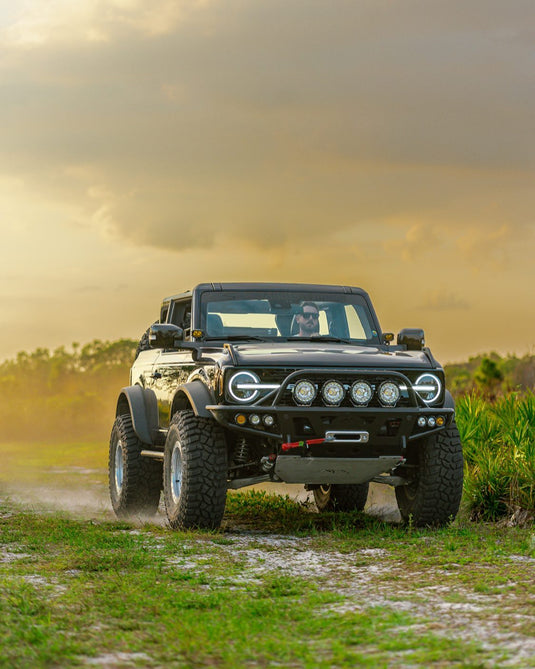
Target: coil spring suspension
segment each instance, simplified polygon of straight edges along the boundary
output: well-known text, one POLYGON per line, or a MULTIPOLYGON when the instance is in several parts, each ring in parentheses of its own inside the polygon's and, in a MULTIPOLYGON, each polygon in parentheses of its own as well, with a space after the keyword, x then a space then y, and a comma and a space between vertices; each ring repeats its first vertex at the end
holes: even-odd
POLYGON ((246 438, 242 437, 236 441, 234 449, 233 458, 234 463, 238 465, 247 463, 249 460, 249 450, 246 438))

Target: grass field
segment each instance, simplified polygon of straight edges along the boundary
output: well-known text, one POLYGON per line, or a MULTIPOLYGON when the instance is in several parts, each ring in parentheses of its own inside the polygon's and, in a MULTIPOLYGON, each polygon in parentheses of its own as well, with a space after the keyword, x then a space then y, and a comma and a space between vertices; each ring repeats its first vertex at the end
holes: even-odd
POLYGON ((223 532, 174 533, 161 526, 92 519, 83 521, 53 513, 28 512, 4 497, 0 505, 0 637, 2 641, 1 667, 66 667, 84 665, 119 667, 281 666, 285 667, 408 666, 534 666, 535 585, 533 579, 535 548, 532 531, 524 529, 501 530, 480 524, 425 532, 387 524, 360 514, 314 514, 286 498, 253 493, 230 495, 223 532))
POLYGON ((160 515, 155 523, 125 523, 112 520, 106 493, 106 445, 98 444, 3 444, 0 490, 0 667, 244 667, 415 667, 450 667, 535 666, 535 538, 531 528, 505 528, 459 519, 453 527, 438 531, 420 531, 360 514, 319 514, 286 498, 260 492, 230 493, 222 532, 173 533, 166 528, 160 515), (56 512, 58 506, 75 513, 56 512), (92 495, 98 504, 87 503, 92 495))

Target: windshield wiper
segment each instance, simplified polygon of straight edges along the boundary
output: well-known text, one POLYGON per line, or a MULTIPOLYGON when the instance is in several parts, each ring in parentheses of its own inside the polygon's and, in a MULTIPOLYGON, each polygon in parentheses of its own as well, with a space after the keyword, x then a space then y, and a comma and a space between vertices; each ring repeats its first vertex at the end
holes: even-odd
POLYGON ((243 335, 235 334, 237 335, 232 335, 212 336, 203 338, 206 341, 212 341, 216 340, 221 341, 259 341, 266 342, 271 340, 266 337, 262 337, 250 335, 243 335))
POLYGON ((313 335, 309 336, 294 336, 290 337, 291 340, 312 341, 322 341, 344 343, 351 344, 352 342, 351 340, 337 337, 330 335, 313 335))

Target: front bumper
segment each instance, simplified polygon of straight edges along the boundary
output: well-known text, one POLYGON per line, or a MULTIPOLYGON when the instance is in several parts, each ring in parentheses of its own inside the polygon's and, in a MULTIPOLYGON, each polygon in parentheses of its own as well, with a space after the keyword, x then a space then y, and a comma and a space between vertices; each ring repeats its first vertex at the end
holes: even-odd
POLYGON ((303 449, 312 455, 327 455, 335 452, 339 455, 345 454, 358 457, 387 455, 402 453, 407 442, 439 432, 450 424, 453 418, 454 410, 450 408, 429 408, 425 407, 395 408, 356 408, 298 407, 212 405, 206 407, 217 422, 227 429, 272 440, 281 444, 304 442, 303 449), (305 443, 325 436, 329 433, 367 433, 367 438, 344 439, 344 443, 315 445, 305 443), (418 418, 443 417, 444 426, 431 428, 418 426, 418 418), (265 427, 262 420, 266 414, 272 416, 275 422, 271 430, 265 427), (260 416, 260 426, 252 427, 250 419, 252 415, 260 416), (239 425, 236 421, 238 416, 245 416, 244 425, 239 425))

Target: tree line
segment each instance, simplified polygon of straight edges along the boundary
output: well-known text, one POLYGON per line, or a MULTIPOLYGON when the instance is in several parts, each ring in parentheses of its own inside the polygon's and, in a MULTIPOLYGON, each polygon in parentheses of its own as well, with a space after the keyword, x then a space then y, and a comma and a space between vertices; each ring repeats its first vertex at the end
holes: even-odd
POLYGON ((60 347, 52 351, 41 347, 33 352, 21 352, 14 358, 0 364, 0 423, 1 441, 71 440, 75 439, 85 441, 107 439, 114 417, 116 401, 119 389, 129 383, 129 370, 134 358, 138 342, 129 338, 111 342, 95 340, 83 346, 75 343, 70 348, 60 347))
POLYGON ((474 393, 479 394, 492 401, 512 392, 524 393, 535 389, 535 356, 528 354, 521 357, 510 354, 505 357, 494 352, 469 358, 468 362, 445 365, 445 370, 447 385, 453 395, 457 397, 474 393))

